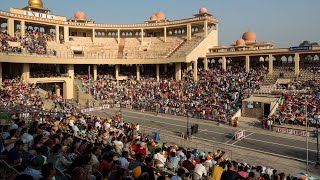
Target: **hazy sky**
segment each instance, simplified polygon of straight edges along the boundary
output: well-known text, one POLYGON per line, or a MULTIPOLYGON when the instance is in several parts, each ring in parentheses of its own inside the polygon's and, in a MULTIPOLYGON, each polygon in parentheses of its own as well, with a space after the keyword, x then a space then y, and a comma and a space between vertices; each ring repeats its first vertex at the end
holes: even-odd
MULTIPOLYGON (((249 30, 257 32, 257 41, 265 41, 273 43, 276 47, 286 47, 298 45, 301 41, 306 40, 320 43, 320 0, 115 0, 43 0, 45 7, 51 9, 53 14, 62 15, 70 18, 78 9, 86 12, 88 18, 92 19, 100 23, 140 23, 147 19, 154 13, 160 10, 165 12, 167 19, 171 20, 191 17, 198 12, 201 7, 207 7, 209 11, 219 20, 219 45, 229 45, 242 36, 243 32, 249 30)), ((10 7, 14 7, 21 8, 27 6, 27 0, 0 0, 0 4, 1 10, 9 11, 10 7)))

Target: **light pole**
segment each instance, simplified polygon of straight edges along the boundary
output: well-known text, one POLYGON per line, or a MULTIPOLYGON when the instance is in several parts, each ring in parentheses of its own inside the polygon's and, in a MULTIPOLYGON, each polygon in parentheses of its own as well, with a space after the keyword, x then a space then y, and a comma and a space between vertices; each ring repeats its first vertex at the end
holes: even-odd
POLYGON ((88 98, 88 106, 90 109, 90 100, 91 88, 91 84, 90 71, 90 64, 88 67, 88 77, 89 85, 88 98))
POLYGON ((189 110, 187 110, 187 136, 189 136, 189 110))
POLYGON ((318 129, 320 125, 319 119, 320 117, 318 116, 317 116, 316 131, 317 135, 316 133, 317 137, 317 154, 316 165, 319 169, 320 167, 320 161, 319 146, 319 130, 318 129))
POLYGON ((307 100, 305 95, 305 113, 306 127, 305 126, 306 132, 306 172, 308 175, 308 166, 309 156, 308 152, 309 150, 308 137, 309 133, 308 135, 308 127, 307 129, 308 125, 308 121, 307 110, 307 100))

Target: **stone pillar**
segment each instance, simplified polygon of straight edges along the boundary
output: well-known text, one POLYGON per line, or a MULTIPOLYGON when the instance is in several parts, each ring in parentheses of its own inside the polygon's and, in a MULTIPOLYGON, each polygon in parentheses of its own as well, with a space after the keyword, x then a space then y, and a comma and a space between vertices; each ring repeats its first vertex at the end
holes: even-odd
POLYGON ((191 25, 189 22, 187 25, 187 40, 191 40, 192 36, 192 30, 191 25))
MULTIPOLYGON (((74 87, 73 80, 69 80, 71 79, 67 80, 63 83, 63 98, 66 99, 73 99, 74 95, 74 87)), ((60 94, 61 96, 61 93, 60 94)))
POLYGON ((97 79, 97 64, 94 64, 93 67, 93 80, 96 81, 97 79))
POLYGON ((144 68, 145 66, 144 65, 140 65, 141 72, 144 73, 144 68))
POLYGON ((177 63, 175 63, 175 77, 177 81, 180 81, 181 79, 181 63, 179 62, 177 63))
POLYGON ((59 85, 56 85, 56 92, 55 92, 58 97, 61 95, 61 89, 59 85))
POLYGON ((74 78, 74 65, 72 64, 68 64, 68 75, 69 77, 73 82, 74 78))
POLYGON ((208 33, 208 22, 206 19, 204 22, 204 36, 207 37, 208 33))
POLYGON ((198 81, 198 69, 197 65, 198 63, 196 59, 193 63, 193 76, 195 81, 198 81))
POLYGON ((222 70, 225 72, 227 69, 227 63, 226 58, 224 55, 222 58, 222 70))
POLYGON ((188 63, 187 64, 187 71, 193 70, 192 69, 192 62, 188 63))
POLYGON ((167 66, 169 65, 165 64, 164 65, 164 72, 167 73, 168 69, 167 71, 167 66))
POLYGON ((21 78, 24 83, 27 83, 29 81, 30 75, 30 67, 28 63, 24 63, 23 65, 22 72, 22 78, 21 78))
POLYGON ((0 61, 0 84, 2 84, 2 63, 0 61))
POLYGON ((142 28, 141 30, 141 45, 143 43, 144 39, 144 32, 142 28))
POLYGON ((208 60, 206 56, 203 61, 204 66, 204 70, 208 70, 209 69, 208 66, 208 60))
POLYGON ((56 64, 56 73, 59 74, 60 74, 60 65, 58 64, 56 64))
POLYGON ((164 42, 167 42, 167 29, 168 28, 164 27, 164 42))
POLYGON ((65 42, 69 42, 69 28, 70 27, 66 26, 64 28, 64 40, 65 42))
POLYGON ((59 25, 56 25, 55 30, 55 39, 56 43, 60 43, 60 33, 59 29, 60 31, 59 25))
POLYGON ((245 68, 246 72, 249 72, 250 70, 250 56, 245 56, 245 68))
POLYGON ((7 32, 10 36, 14 37, 14 19, 10 18, 8 18, 7 23, 7 32))
POLYGON ((26 21, 22 20, 20 22, 20 31, 21 37, 25 36, 25 22, 26 21))
POLYGON ((121 38, 120 34, 121 36, 120 32, 121 34, 120 29, 118 29, 117 36, 117 40, 119 45, 120 43, 120 36, 121 38))
POLYGON ((300 54, 299 53, 295 53, 294 59, 295 67, 295 76, 298 76, 300 73, 300 64, 299 66, 300 62, 300 54))
POLYGON ((156 79, 158 83, 160 80, 160 64, 156 64, 156 79))
POLYGON ((117 64, 115 66, 115 77, 118 82, 119 78, 120 66, 121 65, 117 64))
POLYGON ((268 69, 268 73, 269 75, 273 74, 273 55, 271 54, 269 55, 269 59, 268 66, 269 64, 268 69))
POLYGON ((95 28, 93 28, 92 31, 92 42, 95 42, 95 28))
POLYGON ((136 80, 139 81, 140 81, 140 65, 137 64, 136 67, 136 80))

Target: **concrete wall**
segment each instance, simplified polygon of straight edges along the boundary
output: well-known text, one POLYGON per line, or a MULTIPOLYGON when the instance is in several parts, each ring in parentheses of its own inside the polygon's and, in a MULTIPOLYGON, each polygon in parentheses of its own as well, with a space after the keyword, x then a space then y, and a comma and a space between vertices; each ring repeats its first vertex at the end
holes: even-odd
POLYGON ((187 62, 191 62, 192 60, 196 60, 200 57, 206 57, 206 55, 208 51, 209 48, 214 46, 218 46, 218 30, 212 30, 204 40, 189 53, 189 55, 187 55, 186 60, 187 62))
POLYGON ((265 104, 261 103, 261 107, 259 108, 247 108, 247 102, 242 102, 242 116, 245 117, 258 118, 260 118, 258 119, 263 118, 264 109, 264 105, 265 104))

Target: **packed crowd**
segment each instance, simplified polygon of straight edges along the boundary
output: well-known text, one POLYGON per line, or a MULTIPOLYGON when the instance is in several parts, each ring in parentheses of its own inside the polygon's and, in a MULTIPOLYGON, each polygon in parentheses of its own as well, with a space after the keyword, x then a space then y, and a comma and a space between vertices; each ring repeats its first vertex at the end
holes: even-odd
POLYGON ((63 110, 59 111, 55 110, 49 111, 42 110, 42 104, 34 86, 24 84, 15 79, 11 80, 5 79, 0 92, 2 100, 1 108, 6 108, 23 104, 21 114, 16 111, 10 111, 11 123, 0 126, 0 160, 3 160, 15 169, 18 173, 8 173, 5 163, 0 163, 1 171, 6 179, 75 179, 108 179, 112 180, 133 179, 139 180, 166 179, 165 175, 174 180, 185 179, 190 176, 199 177, 211 176, 214 180, 225 179, 276 180, 291 179, 290 175, 286 177, 284 173, 277 174, 277 171, 269 168, 232 161, 227 159, 224 152, 219 150, 215 152, 206 152, 186 148, 159 142, 146 135, 141 133, 140 125, 124 122, 120 111, 112 117, 106 118, 79 113, 76 106, 71 106, 62 102, 63 110), (35 110, 29 118, 25 118, 27 104, 35 110))
POLYGON ((15 79, 4 79, 1 86, 0 87, 0 97, 1 99, 0 104, 0 108, 2 109, 8 107, 23 105, 24 106, 31 106, 36 107, 40 109, 43 109, 43 102, 41 98, 37 93, 35 85, 22 83, 18 78, 13 78, 15 79))
POLYGON ((50 54, 54 55, 57 53, 53 50, 49 50, 47 47, 47 41, 54 41, 55 39, 55 33, 51 32, 52 33, 47 33, 41 32, 38 30, 29 30, 29 29, 25 31, 25 35, 21 36, 19 31, 15 32, 15 37, 13 37, 8 34, 6 30, 2 30, 0 35, 0 39, 1 43, 0 50, 1 52, 12 53, 20 53, 23 51, 23 47, 26 51, 30 53, 41 54, 50 54), (10 46, 8 42, 11 42, 19 42, 20 44, 16 46, 10 46))
POLYGON ((12 37, 6 33, 8 32, 4 30, 0 32, 0 52, 13 53, 17 53, 22 52, 22 49, 19 47, 15 47, 9 46, 11 45, 7 42, 13 41, 11 42, 16 42, 17 40, 17 38, 12 37))
POLYGON ((320 88, 319 84, 315 81, 307 81, 303 82, 299 81, 294 81, 290 86, 290 88, 283 94, 282 98, 283 100, 279 109, 278 113, 270 117, 269 116, 269 121, 279 124, 291 124, 296 125, 305 126, 308 119, 308 126, 315 127, 320 124, 318 120, 320 117, 320 88), (293 89, 298 90, 303 90, 307 93, 298 93, 294 91, 290 91, 293 89), (305 117, 307 111, 307 119, 305 117), (307 109, 305 108, 307 104, 307 109))
POLYGON ((182 81, 176 81, 173 77, 156 82, 155 78, 142 77, 140 81, 131 80, 120 82, 118 87, 116 82, 110 78, 100 78, 96 81, 90 84, 88 82, 88 76, 78 76, 82 81, 82 89, 88 93, 90 85, 91 94, 97 99, 105 103, 120 102, 123 104, 129 105, 136 109, 143 110, 182 115, 190 114, 194 117, 220 121, 226 121, 231 115, 237 111, 245 94, 250 94, 260 87, 263 78, 266 72, 264 68, 259 68, 248 73, 242 68, 234 68, 232 71, 224 72, 216 68, 205 71, 199 68, 199 76, 200 78, 198 82, 194 81, 191 71, 183 73, 182 81))
POLYGON ((54 34, 52 33, 47 34, 39 31, 26 30, 25 35, 26 36, 21 37, 21 43, 24 48, 30 53, 42 54, 46 54, 47 52, 47 41, 51 41, 54 40, 54 34))

